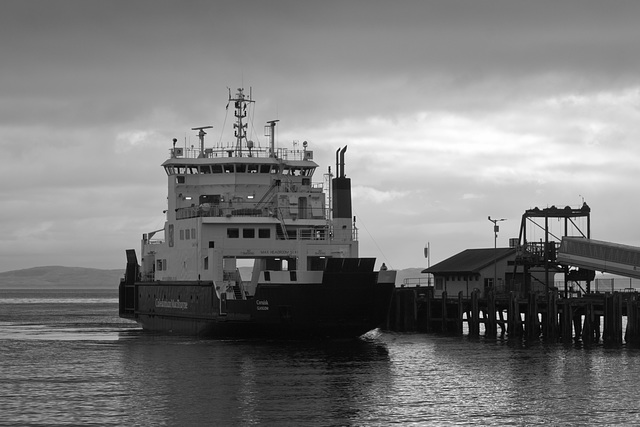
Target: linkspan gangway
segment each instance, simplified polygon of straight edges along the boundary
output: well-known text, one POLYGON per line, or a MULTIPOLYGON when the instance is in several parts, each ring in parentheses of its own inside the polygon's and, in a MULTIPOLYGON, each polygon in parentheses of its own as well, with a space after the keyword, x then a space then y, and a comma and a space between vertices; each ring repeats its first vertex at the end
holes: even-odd
POLYGON ((563 237, 558 250, 556 259, 559 263, 576 267, 614 274, 627 277, 640 279, 640 248, 631 246, 579 237, 567 237, 563 237))

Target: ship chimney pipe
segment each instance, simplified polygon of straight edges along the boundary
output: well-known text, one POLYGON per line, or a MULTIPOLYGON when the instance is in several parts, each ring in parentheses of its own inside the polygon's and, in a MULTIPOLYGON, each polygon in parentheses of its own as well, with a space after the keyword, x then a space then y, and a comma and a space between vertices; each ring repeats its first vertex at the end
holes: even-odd
POLYGON ((343 231, 343 238, 347 239, 351 239, 351 223, 352 213, 351 188, 350 179, 345 176, 344 163, 344 156, 348 146, 342 148, 336 151, 337 175, 332 181, 332 213, 334 219, 340 219, 345 227, 343 231))

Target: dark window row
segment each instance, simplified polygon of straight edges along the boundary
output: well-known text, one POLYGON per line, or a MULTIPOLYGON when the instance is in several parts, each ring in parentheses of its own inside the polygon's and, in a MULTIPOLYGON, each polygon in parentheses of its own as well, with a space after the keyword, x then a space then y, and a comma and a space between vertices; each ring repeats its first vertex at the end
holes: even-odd
POLYGON ((171 165, 165 166, 165 170, 168 175, 208 174, 225 173, 251 173, 274 174, 280 173, 284 175, 299 176, 312 176, 316 167, 291 167, 272 164, 214 164, 212 165, 192 165, 188 166, 184 165, 171 165))
MULTIPOLYGON (((242 228, 242 238, 256 238, 256 229, 252 228, 242 228)), ((227 228, 227 238, 240 238, 240 228, 227 228)), ((271 236, 270 229, 266 228, 258 228, 257 238, 270 238, 271 236)))

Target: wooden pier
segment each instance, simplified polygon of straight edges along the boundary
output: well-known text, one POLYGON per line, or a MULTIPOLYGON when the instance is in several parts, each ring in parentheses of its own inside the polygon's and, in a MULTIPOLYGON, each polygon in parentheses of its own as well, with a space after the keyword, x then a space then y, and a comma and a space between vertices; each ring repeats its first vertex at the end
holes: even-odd
POLYGON ((482 299, 479 291, 475 291, 466 299, 461 291, 457 296, 451 297, 444 292, 441 297, 434 298, 432 287, 396 288, 386 327, 390 331, 409 332, 440 333, 471 336, 504 337, 522 339, 542 339, 549 342, 581 342, 585 345, 600 343, 607 345, 640 344, 640 294, 623 292, 586 294, 580 297, 560 298, 557 291, 553 290, 545 294, 531 293, 523 297, 513 293, 497 296, 490 292, 482 299))

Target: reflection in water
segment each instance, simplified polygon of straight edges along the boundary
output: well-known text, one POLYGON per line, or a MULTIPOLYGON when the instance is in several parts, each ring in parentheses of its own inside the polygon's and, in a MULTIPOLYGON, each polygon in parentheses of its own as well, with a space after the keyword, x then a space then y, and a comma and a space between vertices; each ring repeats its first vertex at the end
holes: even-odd
MULTIPOLYGON (((543 424, 583 425, 588 424, 622 424, 640 421, 640 405, 635 398, 640 389, 635 379, 640 371, 640 363, 636 349, 608 350, 603 348, 579 349, 570 346, 550 345, 537 342, 526 347, 506 341, 424 336, 414 336, 410 347, 420 350, 414 356, 424 363, 409 363, 408 354, 395 345, 391 346, 391 365, 405 368, 404 373, 416 380, 398 380, 402 388, 393 398, 398 403, 413 404, 414 408, 396 418, 404 422, 421 422, 484 425, 516 424, 520 425, 543 424), (411 391, 420 391, 420 397, 410 396, 411 391)), ((401 376, 396 372, 391 376, 396 379, 401 376)))
POLYGON ((139 414, 137 421, 153 418, 157 422, 167 422, 171 425, 196 423, 202 420, 225 420, 232 424, 254 425, 268 423, 309 421, 347 423, 359 417, 359 413, 389 380, 389 363, 388 352, 384 344, 371 340, 336 342, 325 341, 303 342, 270 341, 224 341, 145 336, 143 345, 138 341, 128 341, 123 350, 122 366, 136 367, 128 372, 127 385, 131 387, 129 400, 126 404, 134 414, 139 414), (150 414, 149 402, 152 394, 158 404, 150 414))

